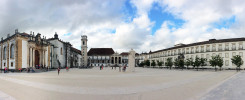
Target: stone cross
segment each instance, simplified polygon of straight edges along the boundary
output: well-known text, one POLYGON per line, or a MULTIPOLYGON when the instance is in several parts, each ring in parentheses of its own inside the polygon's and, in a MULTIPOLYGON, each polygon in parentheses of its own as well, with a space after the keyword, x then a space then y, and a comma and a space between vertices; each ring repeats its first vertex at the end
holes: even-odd
POLYGON ((129 52, 128 61, 128 69, 126 69, 130 72, 134 72, 135 70, 135 52, 132 48, 129 52))

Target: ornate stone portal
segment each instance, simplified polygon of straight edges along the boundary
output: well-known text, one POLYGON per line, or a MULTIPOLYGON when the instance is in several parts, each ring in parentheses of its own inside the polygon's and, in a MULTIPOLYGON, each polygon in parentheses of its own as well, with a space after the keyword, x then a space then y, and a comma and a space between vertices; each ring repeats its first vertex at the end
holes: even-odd
POLYGON ((132 48, 129 52, 128 60, 129 58, 128 63, 128 71, 130 72, 134 72, 135 70, 135 52, 132 48))

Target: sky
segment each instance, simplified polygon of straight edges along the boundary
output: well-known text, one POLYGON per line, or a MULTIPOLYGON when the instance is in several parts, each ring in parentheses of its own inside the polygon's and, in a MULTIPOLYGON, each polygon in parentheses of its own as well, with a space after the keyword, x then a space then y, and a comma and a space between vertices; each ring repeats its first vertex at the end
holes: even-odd
POLYGON ((40 33, 48 38, 54 37, 55 32, 57 32, 61 40, 70 42, 76 49, 81 49, 81 35, 88 35, 88 48, 112 48, 117 52, 127 52, 132 49, 139 53, 153 51, 167 48, 179 43, 183 43, 185 44, 202 41, 215 38, 215 39, 236 38, 245 37, 245 2, 242 0, 164 0, 0 0, 0 36, 6 38, 8 34, 14 34, 14 30, 17 29, 21 32, 31 33, 29 32, 32 31, 36 33, 40 33))

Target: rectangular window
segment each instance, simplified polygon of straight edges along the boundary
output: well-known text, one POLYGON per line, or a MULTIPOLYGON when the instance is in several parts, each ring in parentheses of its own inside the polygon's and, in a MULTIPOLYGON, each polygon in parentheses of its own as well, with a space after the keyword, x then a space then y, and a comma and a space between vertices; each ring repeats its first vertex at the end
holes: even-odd
POLYGON ((201 58, 204 58, 204 54, 201 54, 201 58))
POLYGON ((189 48, 187 48, 186 51, 187 54, 189 54, 189 48))
POLYGON ((201 46, 201 52, 204 52, 204 46, 201 46))
POLYGON ((191 48, 191 53, 194 53, 194 47, 191 48))
POLYGON ((206 57, 208 60, 210 58, 209 54, 207 54, 206 57))
POLYGON ((225 63, 226 66, 229 66, 229 60, 226 60, 225 63))
POLYGON ((228 58, 229 58, 229 53, 225 53, 225 57, 228 58))
POLYGON ((232 56, 235 56, 236 54, 236 52, 234 52, 233 51, 232 56))
POLYGON ((206 47, 206 51, 209 52, 210 52, 210 45, 207 45, 206 47))
POLYGON ((243 56, 243 52, 239 52, 239 54, 242 58, 243 56))
POLYGON ((219 53, 219 56, 222 57, 222 53, 219 53))
POLYGON ((213 45, 212 47, 212 51, 216 51, 216 45, 213 45))
POLYGON ((236 46, 234 42, 232 45, 232 50, 236 50, 236 46))
POLYGON ((229 46, 228 42, 225 46, 225 50, 228 51, 229 50, 229 46))
POLYGON ((243 44, 241 43, 243 42, 239 43, 239 50, 242 50, 243 48, 243 44))
POLYGON ((11 62, 11 67, 13 67, 13 62, 11 62))
POLYGON ((219 44, 219 46, 218 50, 221 51, 222 51, 222 44, 219 44))
POLYGON ((199 47, 197 45, 196 50, 197 54, 199 51, 199 47))
POLYGON ((212 56, 215 56, 215 53, 213 53, 212 56))

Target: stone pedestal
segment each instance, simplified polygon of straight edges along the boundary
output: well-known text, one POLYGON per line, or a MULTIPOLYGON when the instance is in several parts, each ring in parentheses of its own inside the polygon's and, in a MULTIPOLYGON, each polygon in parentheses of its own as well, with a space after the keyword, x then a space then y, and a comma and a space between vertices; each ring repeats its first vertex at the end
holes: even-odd
POLYGON ((135 52, 132 48, 129 52, 128 61, 128 66, 127 70, 130 72, 134 72, 135 70, 135 52))

